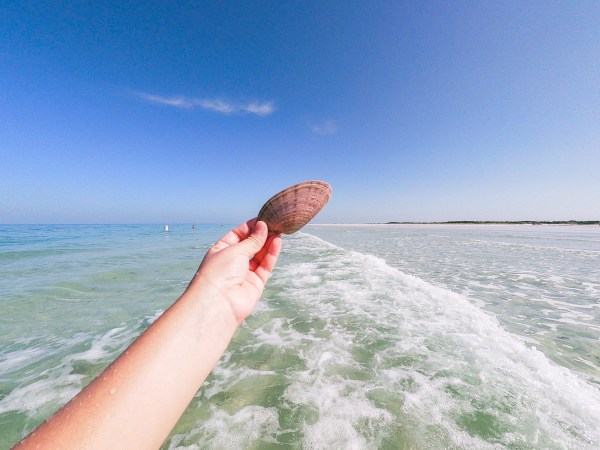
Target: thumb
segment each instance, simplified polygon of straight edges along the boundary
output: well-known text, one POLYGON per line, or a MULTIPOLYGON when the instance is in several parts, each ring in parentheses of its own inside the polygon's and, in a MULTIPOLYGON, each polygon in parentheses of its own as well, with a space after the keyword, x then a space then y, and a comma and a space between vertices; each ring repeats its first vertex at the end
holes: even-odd
POLYGON ((241 241, 238 245, 247 255, 248 259, 252 259, 257 252, 262 248, 266 241, 268 233, 268 229, 266 224, 262 221, 258 221, 255 226, 253 231, 245 240, 241 241))

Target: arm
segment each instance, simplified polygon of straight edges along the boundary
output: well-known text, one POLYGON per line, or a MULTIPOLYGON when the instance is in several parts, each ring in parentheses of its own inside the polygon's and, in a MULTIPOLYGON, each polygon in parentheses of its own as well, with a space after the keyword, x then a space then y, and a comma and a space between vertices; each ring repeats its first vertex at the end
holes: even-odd
POLYGON ((182 296, 158 319, 122 354, 87 387, 14 448, 18 449, 50 448, 159 448, 205 379, 221 357, 237 328, 253 309, 260 296, 278 257, 282 241, 279 235, 267 236, 267 225, 253 219, 228 232, 208 251, 195 276, 182 296))

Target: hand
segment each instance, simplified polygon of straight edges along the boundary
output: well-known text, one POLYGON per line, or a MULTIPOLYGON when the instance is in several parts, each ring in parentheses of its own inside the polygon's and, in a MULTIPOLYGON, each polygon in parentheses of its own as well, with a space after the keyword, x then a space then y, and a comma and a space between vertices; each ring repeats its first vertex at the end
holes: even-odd
POLYGON ((258 221, 254 218, 240 225, 227 233, 215 244, 211 247, 204 258, 190 287, 205 283, 217 289, 229 303, 233 314, 238 325, 242 323, 251 312, 262 294, 265 285, 270 276, 279 255, 282 245, 281 235, 268 235, 267 225, 263 221, 258 221))

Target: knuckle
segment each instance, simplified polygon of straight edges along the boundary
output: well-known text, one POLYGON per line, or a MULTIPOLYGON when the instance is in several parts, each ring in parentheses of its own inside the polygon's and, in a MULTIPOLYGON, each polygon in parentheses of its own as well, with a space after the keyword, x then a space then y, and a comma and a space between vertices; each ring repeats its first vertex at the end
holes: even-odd
POLYGON ((248 237, 248 241, 250 241, 255 247, 260 248, 260 240, 253 234, 248 237))

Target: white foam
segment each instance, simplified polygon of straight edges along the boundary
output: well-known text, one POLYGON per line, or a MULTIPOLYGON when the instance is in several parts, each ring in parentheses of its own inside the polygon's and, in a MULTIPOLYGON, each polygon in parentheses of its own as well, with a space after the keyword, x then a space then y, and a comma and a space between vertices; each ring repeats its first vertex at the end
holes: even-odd
POLYGON ((142 322, 155 320, 159 314, 150 317, 113 328, 98 336, 91 336, 85 333, 79 333, 69 338, 47 342, 42 342, 39 346, 13 352, 6 354, 6 358, 0 362, 0 368, 6 369, 6 373, 18 370, 28 365, 34 364, 42 359, 54 357, 63 353, 68 352, 52 366, 39 373, 31 371, 20 379, 20 385, 12 390, 0 402, 0 414, 12 411, 25 412, 29 418, 35 417, 42 411, 52 411, 57 409, 68 401, 82 389, 86 380, 86 375, 74 373, 74 365, 79 362, 92 363, 104 363, 108 365, 133 340, 137 332, 136 328, 142 322), (89 341, 89 349, 82 351, 74 351, 89 341))
MULTIPOLYGON (((536 251, 543 252, 547 251, 554 252, 585 255, 596 256, 600 254, 600 250, 587 249, 551 246, 527 244, 515 242, 507 242, 476 239, 468 239, 469 242, 475 242, 482 245, 497 246, 503 246, 517 248, 523 248, 536 251)), ((560 239, 552 238, 545 238, 540 236, 536 236, 535 239, 551 239, 554 241, 560 239)), ((584 240, 585 243, 594 242, 589 240, 584 240)))
MULTIPOLYGON (((287 283, 286 295, 291 301, 306 305, 306 314, 329 318, 331 333, 349 343, 357 338, 348 324, 363 323, 362 336, 392 340, 394 344, 378 353, 383 366, 409 356, 417 361, 407 367, 378 368, 375 362, 371 381, 349 383, 355 393, 378 386, 389 391, 404 394, 403 412, 421 424, 444 430, 452 444, 485 447, 479 436, 470 436, 460 420, 482 409, 473 407, 473 402, 492 405, 488 413, 503 427, 513 426, 514 430, 506 433, 504 438, 517 445, 530 445, 541 436, 559 446, 574 447, 600 443, 600 392, 576 373, 553 363, 538 350, 529 348, 522 339, 505 331, 495 318, 474 305, 467 298, 398 271, 377 257, 343 250, 314 237, 303 235, 296 238, 298 246, 287 251, 292 255, 297 251, 311 256, 310 262, 296 263, 281 268, 281 276, 287 283), (319 286, 299 285, 288 281, 320 276, 323 281, 319 286), (376 330, 382 328, 395 330, 393 335, 376 330), (456 385, 454 380, 466 378, 469 382, 456 385), (447 389, 456 389, 460 394, 449 395, 447 389), (406 383, 412 388, 407 392, 406 383)), ((331 347, 332 341, 316 343, 322 354, 306 358, 310 368, 307 372, 297 375, 298 379, 285 393, 291 403, 311 404, 320 411, 320 420, 305 429, 308 442, 333 443, 326 434, 333 424, 339 432, 337 444, 352 442, 359 447, 366 445, 363 434, 357 427, 361 420, 379 414, 380 420, 387 416, 366 398, 345 402, 348 381, 324 376, 318 365, 327 351, 344 364, 351 365, 350 350, 342 345, 331 347), (352 404, 362 405, 356 411, 352 404)))
POLYGON ((32 383, 26 384, 13 390, 4 398, 0 402, 0 414, 6 413, 12 411, 21 411, 26 412, 28 416, 33 417, 41 409, 50 405, 62 405, 72 398, 80 390, 79 386, 83 376, 80 375, 61 373, 58 377, 44 378, 32 383))
POLYGON ((168 448, 182 450, 193 450, 203 448, 222 450, 247 448, 252 447, 254 442, 260 439, 269 442, 275 442, 271 437, 276 431, 278 427, 278 416, 276 408, 266 408, 258 406, 246 406, 233 414, 214 408, 211 412, 211 417, 205 421, 201 422, 196 428, 189 433, 181 434, 173 436, 168 448), (198 443, 182 444, 183 441, 193 440, 197 437, 198 443))
POLYGON ((293 382, 284 392, 284 399, 294 405, 301 405, 314 408, 318 414, 318 420, 313 424, 304 424, 303 429, 304 437, 303 448, 372 448, 380 443, 385 427, 393 421, 393 416, 386 410, 376 406, 366 397, 371 387, 363 381, 344 378, 339 372, 339 368, 359 368, 349 352, 351 337, 340 332, 327 340, 305 352, 304 357, 308 365, 307 370, 295 374, 293 382))
POLYGON ((0 362, 0 372, 2 374, 18 370, 48 355, 45 349, 37 347, 38 348, 28 348, 5 353, 1 355, 0 362))

